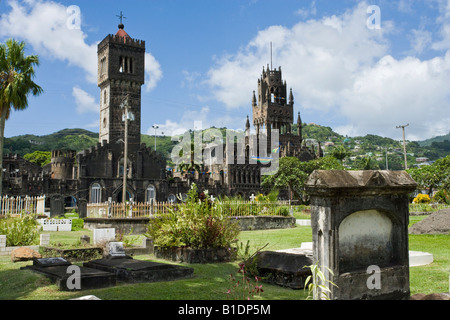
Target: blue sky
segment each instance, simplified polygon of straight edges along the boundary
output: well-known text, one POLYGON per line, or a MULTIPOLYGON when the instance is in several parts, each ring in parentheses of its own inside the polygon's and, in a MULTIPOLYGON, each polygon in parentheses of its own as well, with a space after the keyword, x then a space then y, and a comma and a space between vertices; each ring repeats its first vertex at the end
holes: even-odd
POLYGON ((298 0, 143 0, 118 1, 104 0, 86 1, 2 0, 0 4, 0 42, 12 37, 27 42, 27 54, 39 54, 41 62, 35 80, 46 92, 37 98, 31 98, 29 108, 20 112, 14 112, 6 124, 5 137, 23 134, 46 135, 65 128, 82 128, 98 132, 100 94, 96 82, 96 46, 106 35, 118 32, 118 14, 123 10, 125 29, 131 37, 146 40, 146 82, 142 91, 142 132, 154 135, 153 124, 160 126, 156 134, 177 134, 194 127, 194 121, 202 121, 203 129, 211 126, 244 129, 246 115, 251 115, 251 98, 263 69, 270 61, 270 41, 273 45, 273 67, 281 66, 286 83, 294 92, 295 112, 300 111, 304 122, 329 126, 339 133, 350 136, 375 134, 401 140, 401 131, 395 126, 409 124, 406 137, 410 140, 421 140, 450 132, 450 0, 373 1, 327 0, 306 1, 298 0), (74 5, 80 9, 80 28, 71 28, 66 25, 70 17, 67 8, 74 5), (376 29, 366 24, 375 12, 366 10, 372 5, 379 7, 380 19, 370 20, 381 27, 376 29))

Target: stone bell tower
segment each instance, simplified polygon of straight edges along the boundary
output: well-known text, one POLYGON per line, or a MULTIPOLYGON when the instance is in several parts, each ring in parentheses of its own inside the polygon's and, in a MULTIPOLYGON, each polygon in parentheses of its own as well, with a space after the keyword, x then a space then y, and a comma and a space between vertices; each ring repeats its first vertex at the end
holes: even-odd
POLYGON ((262 77, 258 81, 258 100, 259 104, 256 103, 256 97, 254 92, 253 101, 253 121, 258 133, 263 126, 267 129, 268 134, 270 134, 271 129, 278 129, 280 134, 291 133, 293 118, 293 104, 294 106, 292 91, 290 91, 288 99, 286 81, 283 81, 281 67, 277 70, 271 70, 268 65, 265 71, 263 67, 262 77))
POLYGON ((100 88, 100 123, 99 138, 100 142, 105 140, 111 144, 122 144, 124 137, 124 110, 120 107, 123 101, 127 98, 129 109, 130 120, 128 126, 128 143, 130 151, 138 149, 140 145, 141 123, 141 87, 144 83, 145 51, 145 41, 131 38, 124 29, 124 25, 120 22, 118 31, 115 35, 109 34, 98 46, 98 85, 100 88))

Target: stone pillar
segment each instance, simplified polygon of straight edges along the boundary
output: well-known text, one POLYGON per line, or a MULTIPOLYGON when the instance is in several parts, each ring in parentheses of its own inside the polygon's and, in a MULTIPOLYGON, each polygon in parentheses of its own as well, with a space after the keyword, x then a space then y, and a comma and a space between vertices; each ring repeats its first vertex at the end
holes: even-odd
POLYGON ((6 250, 6 235, 0 235, 0 252, 5 252, 6 250))
POLYGON ((408 241, 409 201, 408 194, 416 190, 416 182, 404 171, 332 171, 316 171, 311 174, 305 185, 311 200, 311 220, 313 236, 313 251, 314 261, 318 263, 327 278, 338 286, 327 284, 331 292, 328 298, 345 300, 362 299, 408 299, 410 294, 409 281, 409 252, 408 241), (325 267, 330 268, 333 274, 329 273, 325 267))
POLYGON ((40 234, 40 246, 48 246, 50 243, 50 234, 40 234))

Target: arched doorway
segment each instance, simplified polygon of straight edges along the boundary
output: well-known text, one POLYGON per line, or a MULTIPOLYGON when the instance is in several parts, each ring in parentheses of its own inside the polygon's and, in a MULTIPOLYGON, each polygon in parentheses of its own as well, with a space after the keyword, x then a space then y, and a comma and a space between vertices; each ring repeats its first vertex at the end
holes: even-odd
MULTIPOLYGON (((123 196, 123 192, 121 189, 117 194, 116 202, 121 203, 123 199, 121 198, 123 198, 122 194, 123 196)), ((130 201, 131 198, 132 200, 132 195, 127 189, 126 194, 126 201, 130 201)))

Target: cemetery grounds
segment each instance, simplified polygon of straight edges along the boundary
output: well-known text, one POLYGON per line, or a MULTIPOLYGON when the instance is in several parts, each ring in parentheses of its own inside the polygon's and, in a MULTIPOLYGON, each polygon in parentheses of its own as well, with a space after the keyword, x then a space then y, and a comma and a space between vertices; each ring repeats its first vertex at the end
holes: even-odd
MULTIPOLYGON (((238 277, 239 260, 229 263, 205 264, 194 264, 188 265, 194 268, 194 278, 165 282, 126 284, 118 282, 115 287, 101 289, 65 292, 61 291, 44 276, 20 268, 32 264, 32 261, 11 263, 10 256, 0 256, 0 300, 65 300, 88 295, 93 295, 103 300, 226 300, 230 299, 226 292, 231 288, 230 275, 238 277)), ((415 235, 409 234, 409 250, 433 253, 434 262, 428 265, 410 268, 410 285, 411 295, 418 293, 427 294, 449 292, 450 249, 449 251, 450 234, 429 235, 431 234, 415 235)), ((311 227, 298 225, 294 228, 288 229, 253 231, 241 231, 237 245, 250 245, 250 253, 255 252, 263 247, 267 250, 279 250, 300 247, 301 242, 312 242, 311 227)), ((255 300, 305 300, 309 294, 304 290, 295 290, 261 282, 263 290, 260 294, 251 297, 255 300)), ((50 234, 51 244, 71 244, 79 242, 81 235, 87 235, 92 237, 92 231, 86 229, 82 231, 60 232, 45 232, 50 234)), ((155 259, 154 255, 137 255, 132 258, 137 259, 176 264, 178 263, 155 259)), ((143 234, 139 236, 124 236, 127 243, 142 243, 143 234)), ((427 216, 410 216, 410 226, 426 217, 427 216)), ((298 213, 294 213, 298 220, 306 217, 298 213)), ((81 266, 83 262, 75 263, 81 266)))

